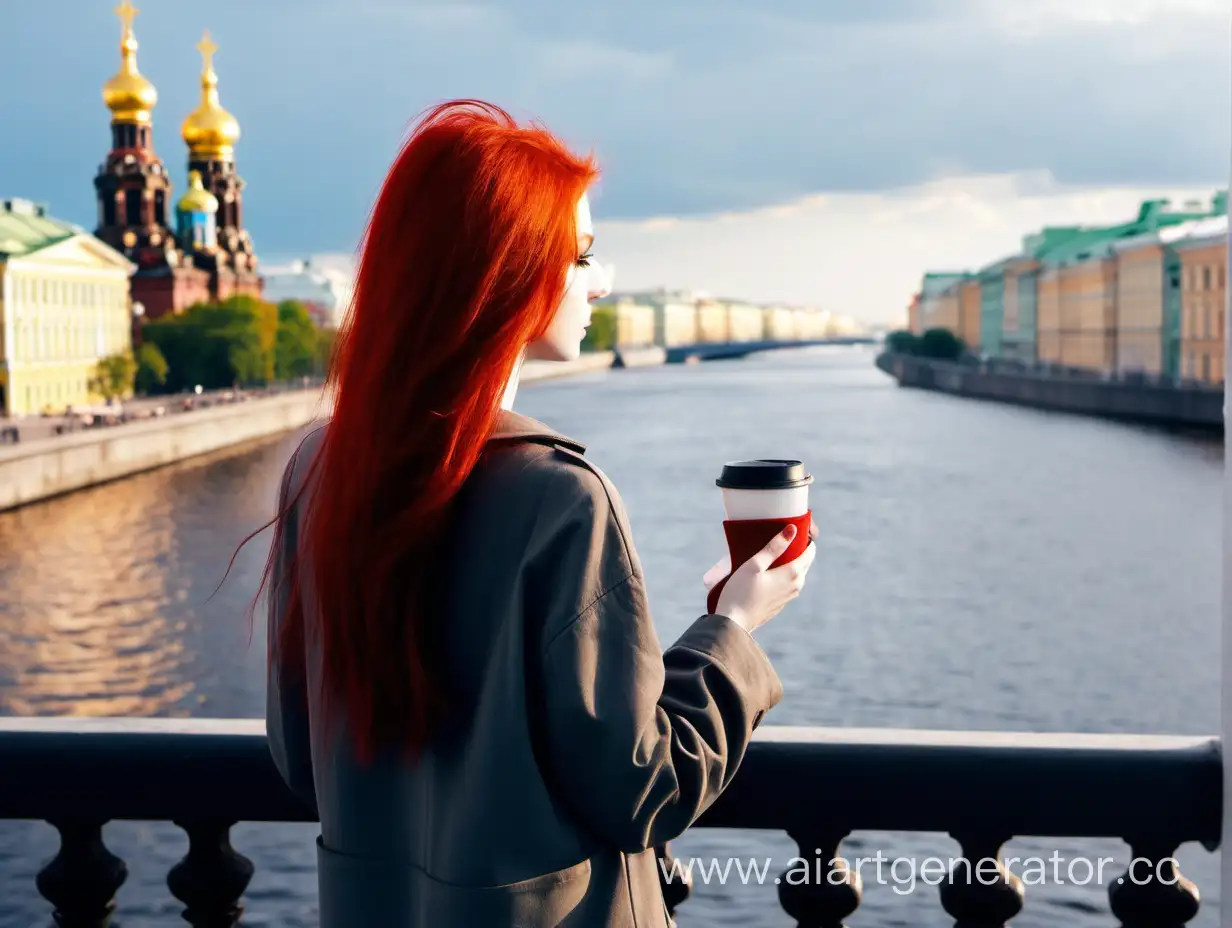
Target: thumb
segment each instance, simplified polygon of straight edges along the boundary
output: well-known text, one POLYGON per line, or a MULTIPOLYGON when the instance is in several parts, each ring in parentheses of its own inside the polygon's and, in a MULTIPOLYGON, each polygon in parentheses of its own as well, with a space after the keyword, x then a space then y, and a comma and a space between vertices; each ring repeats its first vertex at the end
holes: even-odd
POLYGON ((788 548, 794 539, 797 531, 795 524, 789 524, 784 531, 778 534, 752 559, 761 571, 767 570, 788 548))

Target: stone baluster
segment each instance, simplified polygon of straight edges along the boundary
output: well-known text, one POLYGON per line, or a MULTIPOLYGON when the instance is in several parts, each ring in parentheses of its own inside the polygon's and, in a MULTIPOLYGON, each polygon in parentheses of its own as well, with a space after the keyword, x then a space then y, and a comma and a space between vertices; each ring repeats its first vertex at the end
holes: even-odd
POLYGON ((106 848, 101 834, 105 820, 85 821, 50 821, 60 834, 59 853, 37 873, 36 885, 40 894, 54 906, 54 922, 61 928, 106 928, 116 907, 115 895, 128 876, 126 864, 106 848))
POLYGON ((167 883, 172 894, 187 906, 181 916, 195 928, 234 928, 244 910, 239 902, 254 872, 254 863, 233 849, 228 832, 233 822, 214 820, 176 820, 175 824, 187 833, 189 840, 188 853, 168 872, 167 883))
POLYGON ((675 861, 671 854, 669 844, 665 843, 655 848, 660 882, 663 891, 664 899, 670 915, 674 918, 678 907, 688 898, 692 890, 692 884, 689 872, 682 870, 678 872, 674 871, 675 861))
POLYGON ((839 845, 849 832, 844 831, 827 833, 790 831, 790 836, 796 841, 799 851, 798 860, 777 879, 780 904, 786 913, 796 920, 798 928, 843 928, 845 919, 855 912, 861 900, 862 882, 860 874, 850 868, 846 859, 838 856, 839 845))
POLYGON ((955 835, 963 852, 963 859, 956 862, 948 876, 940 885, 941 903, 946 912, 954 918, 956 928, 1002 928, 1022 910, 1024 895, 1023 881, 1006 868, 1000 856, 1000 848, 1009 837, 991 837, 987 835, 955 835))
POLYGON ((1181 874, 1174 857, 1175 845, 1167 842, 1153 841, 1131 842, 1132 859, 1130 866, 1120 878, 1109 885, 1109 902, 1113 914, 1124 928, 1180 928, 1196 916, 1200 903, 1200 895, 1196 885, 1181 874))

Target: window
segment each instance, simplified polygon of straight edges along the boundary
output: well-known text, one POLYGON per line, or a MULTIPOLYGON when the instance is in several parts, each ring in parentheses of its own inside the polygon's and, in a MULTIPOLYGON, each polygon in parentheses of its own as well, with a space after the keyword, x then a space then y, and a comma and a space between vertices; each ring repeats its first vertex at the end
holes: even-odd
POLYGON ((1212 333, 1211 318, 1211 305, 1207 302, 1203 308, 1204 321, 1203 326, 1203 336, 1207 338, 1211 337, 1212 333))
POLYGON ((1210 358, 1209 354, 1204 354, 1202 357, 1202 380, 1206 381, 1210 381, 1210 358))
POLYGON ((1209 291, 1211 288, 1211 268, 1205 265, 1202 269, 1202 281, 1203 279, 1202 289, 1209 291))
POLYGON ((137 226, 142 225, 142 192, 139 190, 127 190, 125 193, 126 215, 126 224, 130 226, 137 226))

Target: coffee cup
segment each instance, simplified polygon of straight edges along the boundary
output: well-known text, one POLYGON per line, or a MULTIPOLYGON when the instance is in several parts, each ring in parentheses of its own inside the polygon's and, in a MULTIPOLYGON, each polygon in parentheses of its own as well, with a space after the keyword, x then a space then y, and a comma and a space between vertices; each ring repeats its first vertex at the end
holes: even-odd
MULTIPOLYGON (((726 463, 716 484, 722 491, 725 515, 724 530, 728 544, 732 572, 755 555, 789 524, 796 526, 796 535, 786 551, 770 566, 777 567, 790 562, 802 554, 810 541, 811 513, 807 491, 814 479, 799 460, 759 459, 726 463)), ((707 602, 708 613, 715 613, 720 593, 730 577, 730 572, 709 591, 707 602)))

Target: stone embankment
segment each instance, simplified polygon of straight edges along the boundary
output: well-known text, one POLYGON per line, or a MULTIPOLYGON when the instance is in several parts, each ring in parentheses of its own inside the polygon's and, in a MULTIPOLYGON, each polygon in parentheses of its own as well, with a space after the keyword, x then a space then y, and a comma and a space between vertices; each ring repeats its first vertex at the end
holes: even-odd
MULTIPOLYGON (((294 391, 162 417, 0 446, 0 510, 10 509, 223 449, 274 437, 301 427, 328 413, 328 400, 319 389, 294 391)), ((522 371, 523 384, 612 368, 614 356, 611 352, 590 353, 572 362, 527 362, 522 371)))

